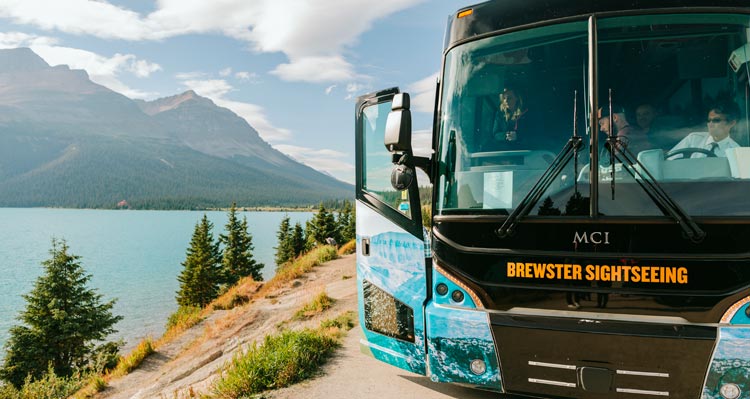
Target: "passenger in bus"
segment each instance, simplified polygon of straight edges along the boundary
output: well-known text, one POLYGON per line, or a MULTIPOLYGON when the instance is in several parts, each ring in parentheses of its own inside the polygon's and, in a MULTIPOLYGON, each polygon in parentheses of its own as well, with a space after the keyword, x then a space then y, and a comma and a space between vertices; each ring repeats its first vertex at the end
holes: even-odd
POLYGON ((652 127, 654 122, 658 115, 658 111, 653 105, 648 103, 640 104, 636 109, 636 122, 639 129, 643 131, 643 133, 649 136, 653 135, 652 132, 652 127))
POLYGON ((610 123, 610 108, 607 106, 599 108, 599 123, 600 131, 609 137, 610 133, 610 125, 611 124, 615 134, 621 141, 633 154, 637 154, 638 152, 650 149, 653 147, 648 137, 645 132, 637 127, 631 125, 627 119, 625 109, 623 106, 613 104, 611 107, 612 114, 610 123))
POLYGON ((731 134, 732 129, 736 126, 738 119, 739 112, 736 105, 732 103, 725 104, 718 104, 710 108, 707 119, 707 124, 708 132, 695 132, 691 133, 671 149, 670 154, 681 149, 697 149, 705 151, 692 152, 690 158, 700 158, 707 157, 710 152, 718 157, 726 157, 726 150, 740 146, 732 139, 731 134))
POLYGON ((506 86, 503 91, 499 96, 500 100, 499 110, 496 112, 493 124, 491 140, 485 143, 482 149, 484 151, 491 151, 521 149, 527 149, 531 138, 531 134, 529 125, 528 110, 524 103, 524 96, 518 89, 506 86))

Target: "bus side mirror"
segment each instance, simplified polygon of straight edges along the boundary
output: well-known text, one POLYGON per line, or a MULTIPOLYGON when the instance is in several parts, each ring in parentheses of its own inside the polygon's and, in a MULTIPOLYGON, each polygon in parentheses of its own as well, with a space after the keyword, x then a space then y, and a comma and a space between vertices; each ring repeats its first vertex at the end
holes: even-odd
POLYGON ((411 140, 412 130, 409 93, 399 93, 394 96, 392 104, 392 109, 388 115, 386 123, 384 142, 385 146, 391 153, 400 152, 411 154, 412 150, 411 140))
POLYGON ((391 184, 394 189, 398 191, 403 191, 409 188, 413 183, 415 176, 414 168, 409 161, 409 155, 403 154, 400 159, 394 165, 391 175, 391 184))

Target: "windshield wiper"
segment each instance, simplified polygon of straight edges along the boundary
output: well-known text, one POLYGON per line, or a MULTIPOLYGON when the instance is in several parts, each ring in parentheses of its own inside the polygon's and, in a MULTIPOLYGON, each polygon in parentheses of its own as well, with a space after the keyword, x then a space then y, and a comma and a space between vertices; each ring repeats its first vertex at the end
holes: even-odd
MULTIPOLYGON (((505 238, 512 235, 520 219, 529 214, 542 195, 547 190, 574 155, 577 162, 578 150, 581 148, 583 140, 577 133, 577 124, 574 123, 574 127, 572 135, 565 145, 535 184, 509 216, 505 220, 496 233, 501 238, 505 238)), ((574 119, 576 112, 576 104, 577 90, 574 94, 574 119)), ((574 175, 574 179, 578 178, 574 175)))
MULTIPOLYGON (((667 193, 648 170, 637 159, 618 136, 614 141, 614 160, 618 160, 622 163, 628 166, 624 168, 628 171, 665 215, 673 218, 683 230, 687 238, 696 243, 700 242, 705 238, 706 234, 694 221, 691 216, 684 211, 667 193)), ((613 161, 611 166, 614 171, 615 166, 613 161)))

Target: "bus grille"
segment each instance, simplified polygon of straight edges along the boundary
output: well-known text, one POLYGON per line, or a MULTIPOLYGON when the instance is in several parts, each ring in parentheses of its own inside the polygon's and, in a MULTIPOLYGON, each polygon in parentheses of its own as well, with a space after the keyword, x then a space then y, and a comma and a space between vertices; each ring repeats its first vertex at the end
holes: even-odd
POLYGON ((617 399, 644 397, 700 398, 708 365, 716 338, 716 329, 712 327, 604 321, 526 316, 506 316, 492 315, 492 320, 503 384, 506 392, 518 394, 588 399, 609 398, 617 399))

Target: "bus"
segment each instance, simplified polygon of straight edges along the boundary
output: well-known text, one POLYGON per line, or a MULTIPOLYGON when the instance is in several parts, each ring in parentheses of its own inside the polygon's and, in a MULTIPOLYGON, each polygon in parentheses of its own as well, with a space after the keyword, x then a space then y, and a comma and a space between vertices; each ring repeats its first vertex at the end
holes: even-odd
POLYGON ((359 97, 356 106, 356 175, 357 278, 363 351, 384 362, 441 382, 462 384, 503 394, 547 398, 750 398, 750 69, 750 4, 745 0, 495 0, 464 8, 449 17, 437 82, 430 148, 423 154, 414 149, 410 97, 395 87, 359 97), (420 187, 433 189, 427 204, 420 200, 420 187))

